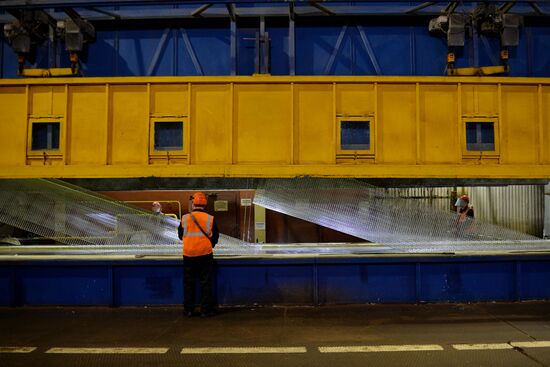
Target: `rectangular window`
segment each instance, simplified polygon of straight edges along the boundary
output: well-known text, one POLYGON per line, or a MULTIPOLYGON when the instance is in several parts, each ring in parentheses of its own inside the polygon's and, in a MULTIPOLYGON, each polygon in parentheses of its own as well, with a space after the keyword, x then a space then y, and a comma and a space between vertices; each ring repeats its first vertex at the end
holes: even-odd
POLYGON ((159 151, 178 151, 183 149, 183 121, 155 121, 154 126, 154 150, 159 151))
POLYGON ((495 151, 495 135, 494 122, 466 122, 466 149, 469 151, 495 151))
POLYGON ((31 150, 35 151, 38 150, 44 151, 47 150, 59 150, 60 138, 60 122, 36 122, 32 124, 32 131, 31 150))
POLYGON ((370 150, 370 121, 341 121, 340 138, 340 144, 341 142, 340 150, 370 150))

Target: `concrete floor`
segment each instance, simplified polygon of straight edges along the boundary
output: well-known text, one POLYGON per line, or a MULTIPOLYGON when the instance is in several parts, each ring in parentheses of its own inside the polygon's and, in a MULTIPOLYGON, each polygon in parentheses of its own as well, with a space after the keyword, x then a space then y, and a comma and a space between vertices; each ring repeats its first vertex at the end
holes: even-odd
POLYGON ((163 308, 0 308, 0 366, 208 366, 373 366, 550 366, 550 302, 514 303, 383 305, 302 307, 235 308, 223 309, 217 316, 209 318, 185 318, 180 307, 163 308), (157 348, 145 351, 141 349, 113 350, 103 348, 157 348), (465 347, 469 350, 457 350, 461 344, 484 344, 465 347), (25 354, 13 347, 30 347, 25 354), (237 351, 217 348, 240 347, 237 351), (251 347, 282 348, 264 350, 251 347), (79 348, 58 350, 51 348, 79 348), (193 348, 211 348, 205 351, 193 348), (93 350, 80 348, 102 348, 93 350))

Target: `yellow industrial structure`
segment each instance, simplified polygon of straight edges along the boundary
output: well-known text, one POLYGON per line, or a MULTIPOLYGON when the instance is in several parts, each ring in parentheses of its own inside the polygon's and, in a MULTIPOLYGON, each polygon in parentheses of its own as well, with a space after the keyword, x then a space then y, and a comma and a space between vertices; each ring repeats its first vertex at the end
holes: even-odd
POLYGON ((550 101, 550 79, 494 77, 297 77, 243 76, 239 77, 164 77, 29 79, 0 79, 0 133, 4 138, 0 148, 0 178, 11 178, 208 177, 290 177, 303 175, 332 177, 511 178, 550 178, 550 101), (343 142, 355 131, 367 133, 368 141, 343 142), (160 134, 168 138, 169 145, 158 143, 160 134))

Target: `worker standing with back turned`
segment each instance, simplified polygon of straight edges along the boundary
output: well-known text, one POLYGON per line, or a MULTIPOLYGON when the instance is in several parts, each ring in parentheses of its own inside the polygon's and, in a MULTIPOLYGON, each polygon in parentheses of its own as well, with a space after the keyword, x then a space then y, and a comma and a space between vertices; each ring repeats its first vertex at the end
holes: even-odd
POLYGON ((213 253, 213 248, 217 244, 219 237, 219 231, 213 216, 206 213, 207 199, 206 195, 201 192, 197 192, 191 197, 192 203, 192 208, 191 212, 183 216, 182 220, 178 229, 179 238, 183 240, 184 285, 184 312, 187 317, 194 316, 195 300, 195 284, 197 279, 200 283, 201 295, 200 306, 201 304, 201 317, 207 317, 215 314, 212 290, 212 280, 214 264, 213 253))

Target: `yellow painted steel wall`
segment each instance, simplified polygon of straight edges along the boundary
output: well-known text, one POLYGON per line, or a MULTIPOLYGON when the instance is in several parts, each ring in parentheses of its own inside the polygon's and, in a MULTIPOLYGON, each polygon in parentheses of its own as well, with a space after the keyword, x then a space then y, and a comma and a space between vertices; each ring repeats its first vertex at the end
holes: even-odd
POLYGON ((0 177, 232 177, 289 177, 303 175, 341 177, 550 178, 550 79, 524 78, 368 77, 242 77, 34 79, 0 80, 0 177), (371 149, 367 152, 351 153, 339 150, 339 121, 368 120, 371 124, 371 149), (495 121, 496 152, 484 153, 466 151, 464 122, 473 119, 495 121), (182 121, 184 128, 184 149, 174 152, 156 151, 153 146, 154 121, 182 121), (31 151, 31 125, 41 121, 60 121, 60 145, 58 151, 31 151))

